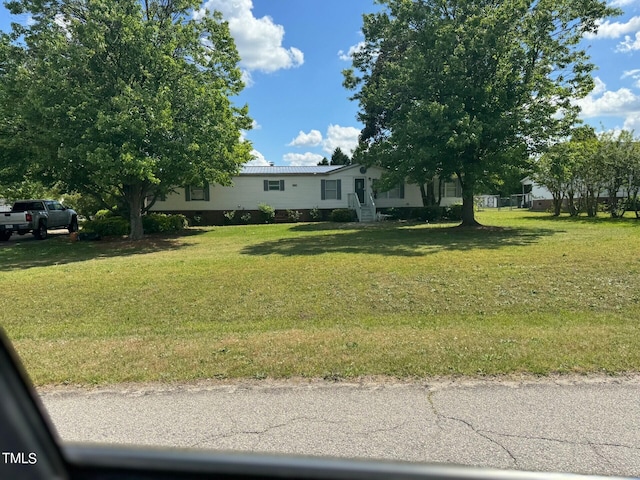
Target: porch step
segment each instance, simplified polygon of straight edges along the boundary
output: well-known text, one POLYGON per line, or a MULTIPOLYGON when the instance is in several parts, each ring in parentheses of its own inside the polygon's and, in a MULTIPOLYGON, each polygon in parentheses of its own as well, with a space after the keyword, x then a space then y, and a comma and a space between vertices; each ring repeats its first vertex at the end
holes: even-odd
POLYGON ((361 215, 360 222, 364 223, 373 222, 375 221, 375 213, 369 208, 364 208, 364 206, 361 210, 361 215))

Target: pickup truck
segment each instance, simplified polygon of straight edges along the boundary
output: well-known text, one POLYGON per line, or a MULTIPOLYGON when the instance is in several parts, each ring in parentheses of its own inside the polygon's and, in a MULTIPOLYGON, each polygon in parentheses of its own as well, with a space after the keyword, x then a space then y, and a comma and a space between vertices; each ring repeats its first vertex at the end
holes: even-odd
POLYGON ((64 206, 59 202, 52 200, 22 200, 15 202, 10 212, 0 212, 0 241, 7 241, 14 232, 23 235, 31 231, 37 239, 46 239, 48 229, 59 228, 67 228, 70 233, 78 230, 78 220, 77 213, 73 210, 64 206))

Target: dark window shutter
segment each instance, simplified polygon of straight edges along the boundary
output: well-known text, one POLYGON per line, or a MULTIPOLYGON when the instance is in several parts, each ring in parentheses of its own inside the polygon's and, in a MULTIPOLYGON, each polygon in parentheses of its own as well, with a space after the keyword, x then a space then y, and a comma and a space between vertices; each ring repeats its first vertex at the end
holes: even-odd
POLYGON ((190 189, 190 185, 186 185, 185 188, 185 200, 188 201, 186 202, 191 201, 190 189))
POLYGON ((400 188, 399 197, 402 199, 406 198, 405 197, 405 186, 404 182, 400 184, 400 188))
POLYGON ((210 197, 209 184, 208 182, 205 182, 203 187, 204 189, 204 200, 206 201, 210 201, 210 197))
POLYGON ((339 178, 336 183, 337 183, 337 199, 340 200, 341 200, 341 181, 339 178))
POLYGON ((263 181, 264 191, 268 191, 269 189, 269 185, 268 180, 265 180, 263 181))
POLYGON ((284 182, 285 184, 284 180, 280 180, 280 191, 284 191, 285 189, 284 182))
POLYGON ((321 200, 325 200, 326 199, 326 195, 325 191, 326 187, 326 182, 323 178, 323 180, 321 180, 321 200))

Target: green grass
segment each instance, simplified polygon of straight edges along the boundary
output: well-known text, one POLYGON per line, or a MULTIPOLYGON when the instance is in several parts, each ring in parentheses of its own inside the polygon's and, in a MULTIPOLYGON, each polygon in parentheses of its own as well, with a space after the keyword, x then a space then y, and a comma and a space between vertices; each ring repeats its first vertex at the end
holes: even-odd
POLYGON ((124 240, 70 243, 63 234, 41 242, 26 238, 0 245, 0 320, 36 384, 102 384, 127 381, 174 381, 207 378, 323 377, 332 379, 374 375, 408 378, 438 375, 487 375, 529 372, 536 374, 640 371, 640 222, 630 218, 621 220, 552 218, 546 214, 502 211, 478 213, 481 223, 501 228, 468 231, 447 225, 377 224, 290 224, 192 229, 187 236, 151 236, 138 245, 124 240))

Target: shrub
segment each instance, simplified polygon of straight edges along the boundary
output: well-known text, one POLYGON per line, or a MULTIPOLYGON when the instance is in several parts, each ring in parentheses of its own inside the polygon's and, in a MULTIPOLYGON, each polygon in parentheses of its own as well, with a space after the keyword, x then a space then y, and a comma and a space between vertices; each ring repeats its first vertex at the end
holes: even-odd
POLYGON ((144 233, 153 233, 176 232, 183 230, 188 224, 186 217, 183 215, 178 214, 174 215, 158 214, 157 213, 146 215, 142 218, 144 233))
POLYGON ((101 236, 117 236, 128 235, 130 231, 130 225, 129 221, 121 217, 112 216, 112 217, 105 218, 88 221, 83 224, 82 233, 92 233, 101 236))
POLYGON ((320 221, 322 218, 322 213, 318 207, 315 207, 311 209, 309 213, 312 220, 315 221, 320 221))
POLYGON ((234 210, 230 211, 226 211, 222 214, 225 218, 227 223, 231 224, 234 223, 236 212, 237 211, 234 210))
POLYGON ((444 208, 443 214, 443 218, 447 220, 456 221, 462 221, 462 204, 455 204, 444 208))
POLYGON ((348 209, 334 209, 331 213, 330 220, 334 222, 350 222, 354 220, 354 216, 352 211, 348 209))
MULTIPOLYGON (((274 208, 270 205, 261 203, 258 206, 262 220, 266 223, 272 223, 275 221, 275 217, 276 213, 274 208)), ((247 219, 247 224, 250 219, 250 216, 248 221, 247 219)))
MULTIPOLYGON (((102 236, 117 236, 128 235, 130 232, 130 224, 129 220, 115 216, 108 216, 108 217, 85 222, 83 224, 82 233, 93 233, 102 236)), ((145 233, 155 233, 176 232, 184 229, 188 223, 186 217, 182 215, 148 214, 142 217, 143 227, 145 233)))
POLYGON ((252 217, 250 212, 247 212, 240 217, 241 221, 247 224, 250 222, 252 217))
POLYGON ((114 217, 114 213, 110 210, 106 209, 101 209, 103 210, 99 210, 95 213, 94 218, 96 220, 100 220, 108 218, 114 217))
POLYGON ((286 213, 289 220, 293 222, 298 222, 303 214, 299 211, 295 210, 286 210, 286 213))
POLYGON ((418 220, 422 221, 431 222, 436 222, 442 219, 443 215, 443 207, 436 205, 426 206, 413 209, 412 216, 418 220))

